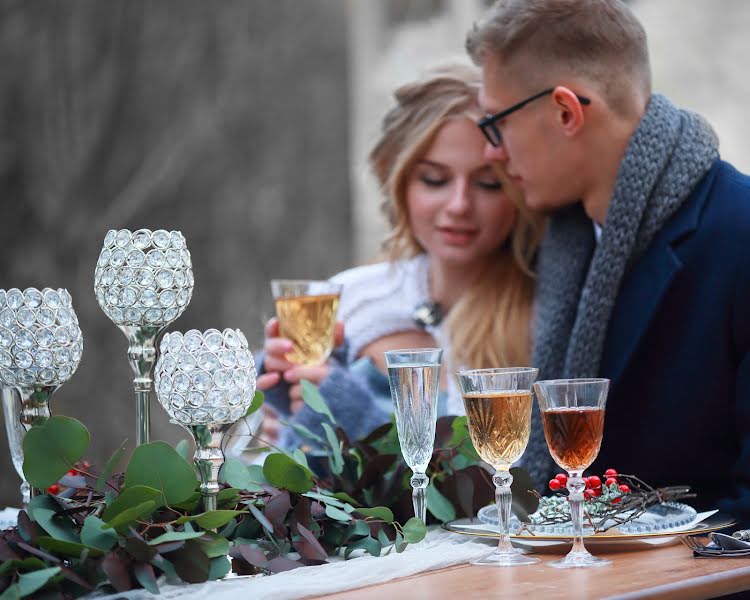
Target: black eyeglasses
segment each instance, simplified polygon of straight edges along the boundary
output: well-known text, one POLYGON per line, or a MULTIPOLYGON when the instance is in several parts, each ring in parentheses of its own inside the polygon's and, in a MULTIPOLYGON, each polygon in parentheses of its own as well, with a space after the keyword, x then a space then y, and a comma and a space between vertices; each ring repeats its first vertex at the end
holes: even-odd
MULTIPOLYGON (((497 147, 501 144, 502 140, 501 133, 497 126, 497 122, 505 118, 509 115, 525 106, 529 103, 537 99, 552 93, 555 88, 548 88, 521 101, 508 108, 497 113, 488 115, 478 121, 477 125, 492 146, 497 147)), ((590 99, 582 96, 576 95, 580 103, 587 106, 591 103, 590 99)))

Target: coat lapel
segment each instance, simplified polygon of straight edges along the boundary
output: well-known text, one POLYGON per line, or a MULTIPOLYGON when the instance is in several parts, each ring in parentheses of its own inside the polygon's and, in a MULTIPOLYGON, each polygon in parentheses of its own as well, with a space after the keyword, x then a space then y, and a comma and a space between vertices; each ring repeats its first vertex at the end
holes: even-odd
POLYGON ((683 266, 677 251, 681 243, 688 239, 698 226, 702 210, 713 182, 719 161, 698 185, 682 207, 655 238, 650 246, 625 279, 621 289, 608 327, 599 375, 611 379, 615 385, 625 370, 652 320, 673 280, 683 266))

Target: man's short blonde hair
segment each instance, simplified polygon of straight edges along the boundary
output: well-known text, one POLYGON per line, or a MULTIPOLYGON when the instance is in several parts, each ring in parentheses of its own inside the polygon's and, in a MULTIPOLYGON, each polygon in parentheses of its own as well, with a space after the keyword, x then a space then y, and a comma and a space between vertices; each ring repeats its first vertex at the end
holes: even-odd
POLYGON ((651 96, 651 76, 646 34, 641 24, 625 3, 620 0, 498 0, 479 23, 469 32, 466 43, 467 50, 474 61, 481 66, 488 56, 494 56, 505 65, 519 64, 530 85, 550 86, 556 83, 549 77, 580 76, 594 84, 610 107, 617 112, 626 113, 633 107, 635 98, 651 96))

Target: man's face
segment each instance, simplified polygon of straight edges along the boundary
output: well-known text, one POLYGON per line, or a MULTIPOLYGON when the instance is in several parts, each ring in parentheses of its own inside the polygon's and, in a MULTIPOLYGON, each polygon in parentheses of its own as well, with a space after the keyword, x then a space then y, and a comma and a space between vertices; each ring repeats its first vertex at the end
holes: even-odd
MULTIPOLYGON (((571 188, 570 181, 571 172, 569 162, 570 149, 556 124, 556 108, 550 96, 543 96, 496 123, 502 137, 501 145, 495 147, 488 142, 485 149, 485 158, 503 163, 510 177, 523 191, 526 203, 531 209, 542 212, 550 212, 575 202, 578 198, 571 188)), ((527 89, 509 67, 503 65, 495 58, 489 56, 483 65, 483 79, 479 99, 483 110, 490 114, 495 114, 544 89, 527 89)), ((556 82, 549 82, 550 87, 556 82)))

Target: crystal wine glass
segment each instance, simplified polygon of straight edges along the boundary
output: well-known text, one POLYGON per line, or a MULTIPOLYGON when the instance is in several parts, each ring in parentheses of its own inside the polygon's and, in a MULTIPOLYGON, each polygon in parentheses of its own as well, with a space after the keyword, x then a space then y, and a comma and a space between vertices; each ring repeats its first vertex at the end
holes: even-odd
MULTIPOLYGON (((70 294, 64 289, 43 289, 29 288, 22 292, 17 288, 0 291, 0 386, 16 389, 20 402, 4 393, 3 402, 10 447, 16 469, 21 476, 23 457, 22 441, 25 434, 34 424, 50 417, 49 401, 53 393, 73 375, 80 362, 83 349, 83 339, 70 294), (21 429, 10 423, 20 422, 21 429), (20 460, 21 468, 16 463, 20 460)), ((21 487, 24 504, 28 503, 28 483, 24 481, 21 487)))
POLYGON ((254 396, 256 380, 255 363, 244 334, 239 330, 226 329, 222 332, 210 328, 204 334, 194 329, 185 333, 175 332, 166 334, 160 343, 160 355, 156 366, 155 387, 159 401, 174 422, 188 430, 195 441, 196 448, 194 461, 201 478, 201 488, 205 510, 216 510, 216 496, 219 490, 218 475, 224 460, 221 440, 228 429, 246 414, 254 396))
POLYGON ((342 285, 326 281, 293 280, 272 280, 271 283, 281 335, 291 340, 294 347, 292 351, 286 354, 286 358, 291 362, 304 365, 321 365, 327 360, 333 348, 335 323, 342 285))
POLYGON ((531 430, 532 385, 538 373, 537 368, 494 368, 458 372, 457 378, 464 402, 470 436, 475 448, 483 460, 496 470, 493 478, 500 531, 498 547, 489 555, 471 563, 482 566, 512 566, 539 563, 539 558, 525 556, 522 552, 511 545, 509 534, 509 523, 512 503, 511 488, 513 477, 509 472, 512 464, 520 459, 526 448, 531 430))
POLYGON ((429 348, 425 349, 393 350, 384 352, 389 375, 389 381, 401 451, 405 461, 413 472, 411 483, 413 490, 412 496, 415 516, 426 522, 426 508, 425 491, 429 481, 425 473, 433 452, 437 415, 437 409, 442 349, 429 348))
POLYGON ((190 301, 194 285, 191 258, 182 233, 175 231, 141 229, 134 232, 124 229, 108 231, 96 267, 94 288, 98 302, 105 313, 123 332, 129 340, 128 357, 135 376, 134 383, 136 398, 136 445, 150 441, 150 396, 156 353, 157 339, 166 327, 181 315, 190 301))
POLYGON ((571 519, 573 534, 573 546, 570 552, 562 559, 548 563, 551 567, 562 568, 595 567, 610 565, 611 561, 593 556, 585 549, 583 541, 583 507, 585 484, 582 478, 583 471, 593 463, 599 452, 602 440, 606 401, 609 384, 609 379, 562 379, 537 382, 534 386, 541 413, 546 440, 552 457, 558 465, 568 472, 567 488, 569 492, 571 519))

